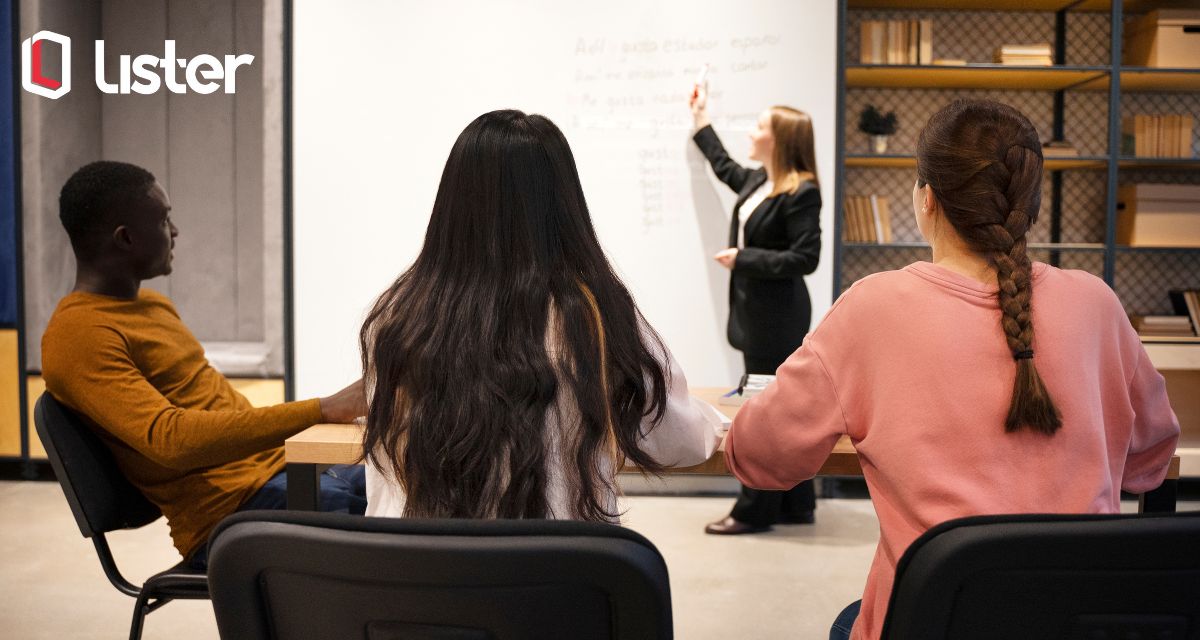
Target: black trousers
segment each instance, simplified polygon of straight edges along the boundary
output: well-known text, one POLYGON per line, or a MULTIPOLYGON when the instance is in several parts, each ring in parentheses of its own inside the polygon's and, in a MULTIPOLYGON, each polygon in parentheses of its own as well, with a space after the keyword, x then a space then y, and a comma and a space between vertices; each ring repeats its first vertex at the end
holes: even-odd
MULTIPOLYGON (((815 492, 812 480, 805 481, 786 491, 758 490, 742 486, 740 494, 730 514, 736 520, 755 526, 767 526, 779 522, 781 518, 785 519, 814 511, 816 506, 815 492)), ((778 360, 757 358, 744 354, 745 371, 750 374, 773 374, 783 362, 778 360)))

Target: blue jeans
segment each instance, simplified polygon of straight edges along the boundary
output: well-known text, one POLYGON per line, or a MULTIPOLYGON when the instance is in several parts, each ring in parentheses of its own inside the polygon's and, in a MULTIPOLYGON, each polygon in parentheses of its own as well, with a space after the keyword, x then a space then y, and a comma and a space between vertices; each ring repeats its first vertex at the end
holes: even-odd
MULTIPOLYGON (((327 512, 338 512, 364 515, 366 506, 365 465, 334 465, 322 472, 319 478, 320 510, 327 512)), ((239 507, 236 511, 259 510, 285 510, 287 506, 287 479, 286 472, 280 472, 273 477, 239 507)), ((201 570, 207 569, 207 544, 191 558, 189 565, 192 569, 201 570)))
POLYGON ((853 602, 849 605, 838 615, 831 628, 829 638, 831 640, 849 640, 851 630, 859 614, 861 604, 861 600, 853 602))

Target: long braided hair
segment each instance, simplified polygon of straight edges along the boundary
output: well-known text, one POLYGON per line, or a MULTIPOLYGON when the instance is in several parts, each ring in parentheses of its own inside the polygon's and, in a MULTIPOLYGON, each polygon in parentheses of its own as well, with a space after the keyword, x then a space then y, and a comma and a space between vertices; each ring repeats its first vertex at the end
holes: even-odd
POLYGON ((1026 116, 1010 106, 990 100, 957 100, 932 116, 919 137, 917 153, 918 186, 930 186, 947 219, 972 250, 988 258, 998 276, 1001 327, 1017 366, 1009 412, 1005 424, 1007 433, 1027 428, 1050 435, 1062 427, 1061 417, 1037 371, 1033 355, 1034 330, 1031 312, 1032 276, 1025 235, 1039 214, 1043 160, 1038 133, 1026 116))

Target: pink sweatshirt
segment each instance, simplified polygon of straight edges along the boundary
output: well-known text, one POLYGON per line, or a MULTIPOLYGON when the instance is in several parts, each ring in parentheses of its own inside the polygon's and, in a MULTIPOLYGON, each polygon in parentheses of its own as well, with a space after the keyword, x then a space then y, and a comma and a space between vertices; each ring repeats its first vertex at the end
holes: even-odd
POLYGON ((1061 270, 1038 262, 1033 265, 1034 362, 1063 418, 1063 427, 1051 438, 1025 429, 1009 435, 1004 429, 1016 367, 1001 331, 996 284, 986 285, 931 263, 919 262, 902 269, 868 276, 846 291, 804 343, 779 369, 777 381, 741 408, 726 440, 726 463, 743 483, 759 489, 785 489, 814 476, 842 434, 849 434, 857 450, 880 524, 881 537, 864 591, 862 608, 852 638, 879 638, 898 561, 910 543, 933 525, 962 516, 1011 513, 1118 513, 1120 489, 1139 494, 1160 485, 1179 437, 1179 424, 1169 404, 1162 376, 1153 367, 1116 296, 1103 281, 1085 272, 1061 270))

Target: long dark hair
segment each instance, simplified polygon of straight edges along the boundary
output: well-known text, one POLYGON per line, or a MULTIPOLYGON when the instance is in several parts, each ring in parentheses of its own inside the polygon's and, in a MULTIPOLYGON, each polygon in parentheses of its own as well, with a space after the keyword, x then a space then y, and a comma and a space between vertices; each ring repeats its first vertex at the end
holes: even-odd
POLYGON ((1053 435, 1062 425, 1060 415, 1036 368, 1033 351, 1034 330, 1031 311, 1032 284, 1031 263, 1026 251, 1026 234, 1040 211, 1043 160, 1038 133, 1026 116, 1008 105, 988 100, 957 100, 932 116, 919 137, 917 152, 919 186, 930 185, 946 217, 970 249, 986 257, 997 271, 1001 326, 1016 363, 1016 374, 1005 429, 1010 432, 1025 428, 1053 435))
POLYGON ((572 154, 563 133, 546 117, 504 109, 479 116, 459 136, 447 158, 420 256, 376 301, 360 332, 364 377, 371 392, 363 454, 375 467, 392 471, 407 494, 405 515, 426 517, 509 518, 568 517, 587 520, 614 520, 601 496, 614 490, 612 473, 627 459, 652 473, 663 468, 638 447, 645 415, 658 422, 666 406, 667 375, 650 349, 664 349, 652 330, 643 339, 640 311, 602 252, 592 224, 572 154), (551 514, 546 500, 547 466, 561 463, 549 458, 546 429, 548 411, 555 411, 559 398, 578 409, 578 424, 564 424, 560 443, 574 514, 551 514))

